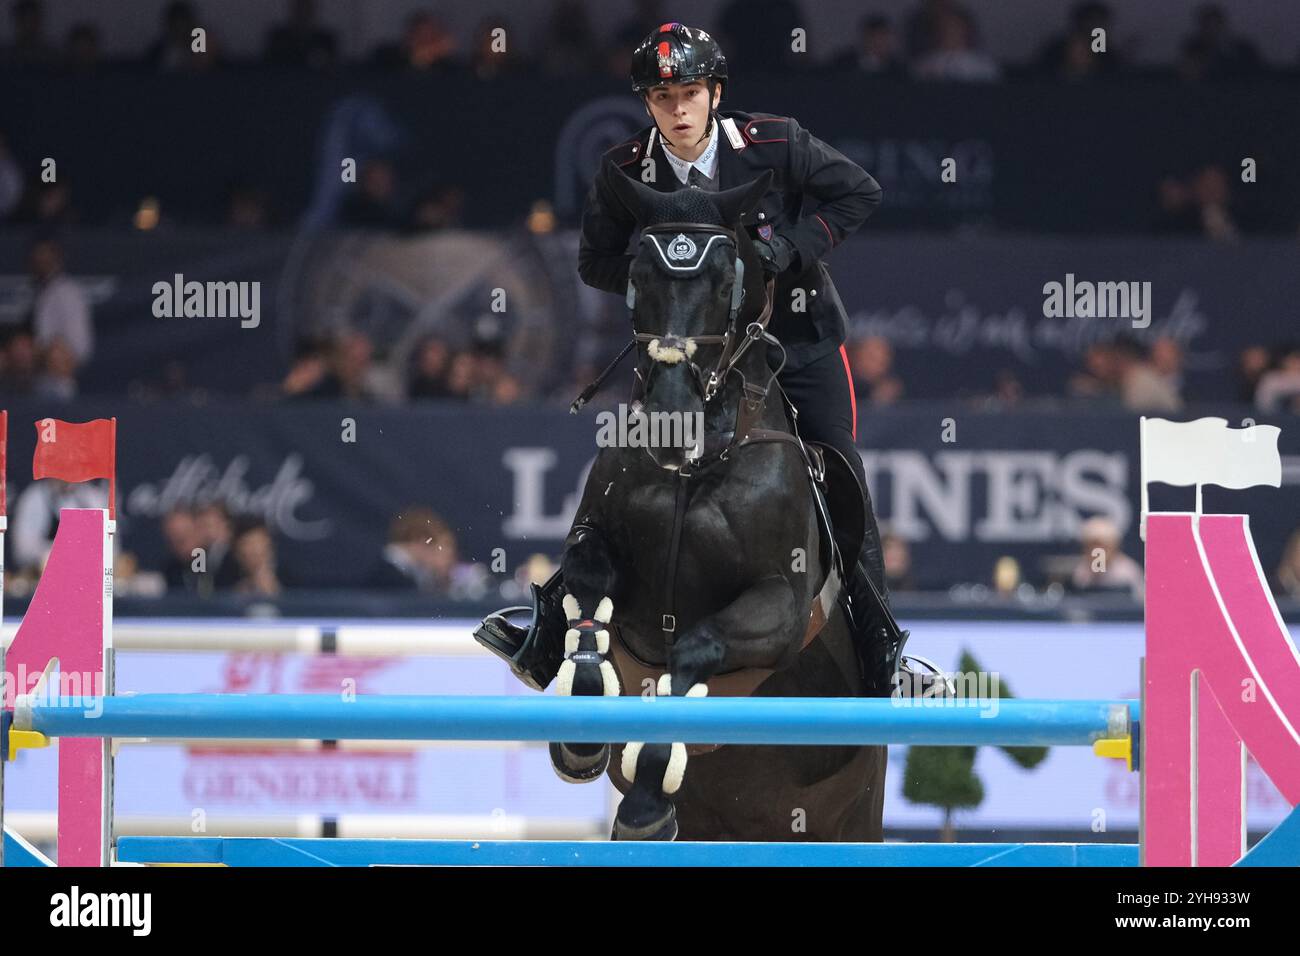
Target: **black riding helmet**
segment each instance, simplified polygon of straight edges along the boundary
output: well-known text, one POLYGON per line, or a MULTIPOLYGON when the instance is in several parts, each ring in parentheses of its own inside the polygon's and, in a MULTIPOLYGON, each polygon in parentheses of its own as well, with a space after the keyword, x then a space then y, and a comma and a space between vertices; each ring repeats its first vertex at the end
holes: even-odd
POLYGON ((653 86, 703 79, 707 84, 710 107, 709 121, 700 139, 711 135, 716 116, 712 108, 714 84, 718 84, 724 95, 727 76, 726 59, 716 41, 704 31, 674 21, 663 24, 645 38, 633 52, 631 72, 633 91, 644 99, 653 86))
POLYGON ((727 75, 726 59, 716 41, 704 31, 674 21, 662 24, 639 44, 632 56, 631 77, 634 92, 642 96, 654 86, 700 79, 717 81, 725 94, 727 75))

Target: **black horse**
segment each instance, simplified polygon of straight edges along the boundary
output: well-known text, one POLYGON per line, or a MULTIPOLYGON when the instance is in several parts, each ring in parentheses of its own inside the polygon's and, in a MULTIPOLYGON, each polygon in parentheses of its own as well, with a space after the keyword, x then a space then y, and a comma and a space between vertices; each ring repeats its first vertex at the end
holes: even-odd
MULTIPOLYGON (((771 172, 749 184, 716 194, 693 189, 662 194, 622 175, 612 177, 616 191, 641 227, 640 247, 631 265, 628 299, 636 335, 641 413, 702 420, 704 433, 678 447, 604 447, 594 462, 561 563, 567 631, 556 691, 576 695, 644 694, 850 697, 866 692, 846 615, 835 597, 834 552, 823 535, 808 473, 818 465, 796 436, 767 356, 781 351, 765 328, 771 290, 740 218, 767 192, 771 172)), ((880 841, 886 750, 880 747, 555 743, 550 749, 557 772, 572 783, 596 779, 606 771, 623 795, 614 824, 614 839, 880 841)))

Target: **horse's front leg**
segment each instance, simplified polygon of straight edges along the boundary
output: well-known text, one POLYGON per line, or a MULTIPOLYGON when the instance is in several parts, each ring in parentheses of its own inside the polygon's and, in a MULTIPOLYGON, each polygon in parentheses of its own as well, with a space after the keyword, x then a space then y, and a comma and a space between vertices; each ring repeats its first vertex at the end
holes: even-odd
MULTIPOLYGON (((795 661, 801 645, 804 613, 787 578, 775 574, 755 584, 722 610, 687 627, 673 645, 669 659, 669 672, 660 677, 658 695, 707 697, 707 680, 722 670, 744 667, 779 669, 795 661)), ((619 805, 614 828, 615 839, 672 840, 677 834, 676 811, 670 798, 682 785, 688 756, 684 743, 628 743, 623 750, 621 770, 631 787, 619 805)))
MULTIPOLYGON (((565 639, 565 658, 556 676, 556 694, 566 696, 619 696, 620 685, 612 664, 608 659, 610 648, 609 622, 613 612, 612 598, 616 577, 612 558, 600 530, 582 526, 572 533, 578 538, 566 549, 562 562, 562 572, 568 594, 562 599, 568 625, 565 639)), ((562 780, 572 783, 584 783, 600 778, 608 766, 610 747, 606 744, 552 742, 548 747, 553 767, 562 780)))

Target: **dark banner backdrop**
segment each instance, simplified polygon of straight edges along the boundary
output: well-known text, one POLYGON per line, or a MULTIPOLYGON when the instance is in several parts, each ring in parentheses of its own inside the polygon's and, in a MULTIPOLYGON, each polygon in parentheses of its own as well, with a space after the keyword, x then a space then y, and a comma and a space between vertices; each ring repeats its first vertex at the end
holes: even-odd
MULTIPOLYGON (((468 227, 500 227, 521 221, 535 200, 550 199, 563 219, 573 222, 602 152, 648 123, 643 109, 621 80, 603 77, 505 77, 485 83, 468 76, 385 76, 352 69, 333 74, 297 75, 254 69, 207 76, 170 75, 163 84, 147 73, 105 71, 90 85, 74 76, 6 74, 3 131, 14 156, 34 170, 43 157, 57 157, 86 223, 127 223, 142 196, 159 197, 164 215, 176 222, 220 221, 229 183, 253 183, 269 191, 284 222, 321 221, 340 195, 340 159, 384 156, 394 161, 407 199, 440 182, 462 186, 468 227)), ((1139 234, 1150 231, 1157 212, 1157 183, 1163 176, 1188 174, 1206 163, 1221 164, 1233 185, 1233 212, 1247 232, 1294 233, 1300 222, 1300 168, 1291 160, 1300 107, 1295 78, 1259 79, 1245 88, 1186 85, 1176 80, 1130 76, 1121 83, 1065 84, 1024 79, 1005 84, 916 84, 852 75, 765 76, 757 70, 733 77, 722 108, 795 115, 808 129, 865 166, 884 186, 885 201, 875 229, 960 225, 1081 234, 1139 234), (1257 161, 1258 182, 1241 185, 1238 174, 1245 157, 1257 161), (940 182, 940 163, 945 156, 957 160, 957 182, 940 182)))
MULTIPOLYGON (((391 516, 412 504, 431 506, 455 528, 466 557, 487 561, 501 547, 511 570, 534 552, 556 553, 568 528, 595 447, 596 417, 548 410, 494 411, 452 406, 391 410, 327 404, 311 406, 224 404, 195 407, 86 400, 70 405, 25 402, 9 404, 10 511, 29 481, 36 420, 47 415, 74 421, 117 415, 122 546, 139 554, 144 567, 156 566, 162 555, 157 518, 169 508, 217 498, 236 514, 255 515, 269 523, 279 542, 282 562, 303 585, 354 586, 377 561, 391 516), (355 442, 344 441, 347 419, 355 420, 355 442)), ((966 412, 947 403, 863 414, 858 437, 880 517, 912 541, 917 584, 930 589, 989 579, 994 561, 1003 554, 1016 555, 1031 580, 1044 556, 1073 552, 1079 521, 1096 513, 1112 517, 1124 533, 1127 553, 1142 555, 1137 533, 1138 471, 1136 416, 1116 413, 1000 414, 966 412)), ((1284 487, 1235 492, 1206 488, 1205 510, 1250 513, 1262 564, 1272 574, 1288 534, 1300 524, 1300 418, 1271 420, 1282 427, 1284 487)), ((1194 492, 1157 486, 1151 502, 1156 509, 1190 510, 1194 492)), ((1217 410, 1236 425, 1241 419, 1227 408, 1217 410)))
MULTIPOLYGON (((118 393, 159 384, 167 361, 183 360, 191 383, 216 395, 248 396, 254 389, 272 390, 285 374, 298 338, 357 327, 371 334, 378 354, 402 370, 422 336, 438 334, 463 347, 465 331, 486 312, 494 289, 505 289, 507 309, 494 317, 508 332, 511 369, 534 395, 556 395, 577 355, 602 366, 625 343, 628 327, 621 298, 582 287, 576 273, 576 238, 572 233, 458 232, 412 237, 308 231, 296 236, 185 230, 120 236, 84 229, 66 236, 68 269, 92 299, 97 336, 96 357, 80 377, 83 394, 118 393), (256 328, 242 328, 239 318, 156 318, 152 312, 154 282, 172 282, 177 273, 192 281, 260 281, 261 317, 256 328)), ((907 397, 943 400, 990 393, 999 369, 1014 371, 1030 396, 1061 396, 1087 345, 1126 332, 1148 341, 1158 335, 1172 336, 1186 350, 1185 396, 1196 401, 1231 401, 1240 398, 1233 370, 1237 355, 1247 344, 1273 345, 1296 336, 1300 277, 1294 240, 1257 240, 1227 245, 1198 240, 938 237, 859 235, 834 250, 828 264, 850 317, 850 336, 881 335, 892 341, 907 397), (1066 282, 1069 275, 1077 282, 1150 283, 1149 326, 1135 329, 1133 319, 1044 317, 1044 284, 1066 282)), ((0 238, 0 323, 18 321, 30 310, 32 290, 23 268, 27 239, 11 234, 0 238)))

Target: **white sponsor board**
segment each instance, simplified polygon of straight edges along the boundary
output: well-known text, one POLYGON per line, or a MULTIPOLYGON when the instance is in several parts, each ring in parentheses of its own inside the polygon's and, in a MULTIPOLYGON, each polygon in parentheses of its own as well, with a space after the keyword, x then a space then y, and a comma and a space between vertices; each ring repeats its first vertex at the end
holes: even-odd
MULTIPOLYGON (((560 782, 551 770, 544 745, 518 746, 459 744, 443 747, 280 751, 246 746, 222 750, 166 744, 124 746, 118 758, 116 812, 121 815, 212 816, 323 814, 419 814, 500 815, 595 820, 607 814, 608 783, 579 788, 560 782)), ((250 653, 122 653, 118 653, 118 692, 227 693, 339 693, 350 687, 360 694, 530 694, 491 656, 367 658, 250 653)), ((1137 697, 1142 625, 923 621, 914 624, 908 650, 954 668, 965 649, 1020 697, 1121 699, 1137 697)), ((1117 760, 1095 757, 1089 748, 1054 748, 1036 768, 1023 770, 998 748, 982 747, 974 764, 985 795, 980 807, 956 813, 959 828, 1131 829, 1137 826, 1138 778, 1117 760)), ((6 808, 12 812, 54 809, 56 750, 24 751, 6 778, 6 808)), ((933 828, 943 823, 940 809, 908 803, 901 795, 907 747, 893 747, 887 776, 886 827, 933 828)), ((1285 801, 1252 762, 1248 779, 1249 823, 1252 828, 1270 828, 1286 814, 1285 801)), ((474 622, 447 623, 447 635, 469 637, 474 622)))

